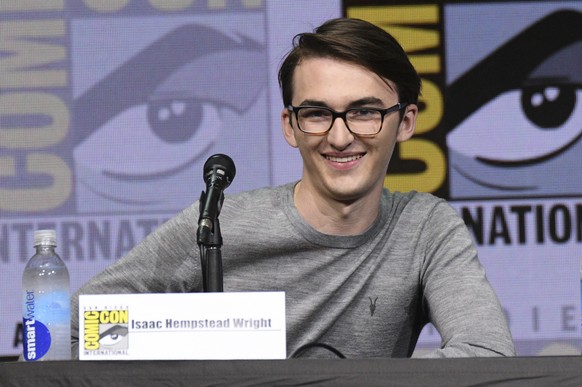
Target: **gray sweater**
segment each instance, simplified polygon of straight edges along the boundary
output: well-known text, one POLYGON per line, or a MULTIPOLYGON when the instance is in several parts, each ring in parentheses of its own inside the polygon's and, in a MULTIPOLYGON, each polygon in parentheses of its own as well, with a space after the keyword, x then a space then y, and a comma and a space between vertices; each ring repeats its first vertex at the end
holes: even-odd
MULTIPOLYGON (((302 219, 293 203, 293 183, 277 187, 265 188, 226 197, 220 216, 223 241, 224 291, 286 291, 287 349, 289 355, 304 344, 322 343, 332 346, 349 358, 374 357, 406 357, 411 355, 423 326, 430 321, 442 336, 442 347, 428 356, 449 357, 514 355, 513 343, 498 300, 487 280, 466 227, 453 209, 443 200, 424 193, 383 193, 380 214, 368 231, 361 235, 349 236, 326 235, 315 230, 302 219)), ((74 295, 72 302, 72 327, 75 352, 78 333, 78 294, 121 293, 193 292, 202 290, 200 262, 196 236, 199 203, 197 202, 161 226, 128 254, 91 280, 74 295)), ((311 357, 328 356, 322 349, 312 349, 304 355, 311 357)))

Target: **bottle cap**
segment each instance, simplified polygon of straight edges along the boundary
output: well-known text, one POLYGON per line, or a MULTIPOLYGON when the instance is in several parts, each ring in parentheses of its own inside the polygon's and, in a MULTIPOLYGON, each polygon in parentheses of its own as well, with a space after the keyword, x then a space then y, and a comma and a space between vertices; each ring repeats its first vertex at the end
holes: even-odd
POLYGON ((56 246, 56 232, 57 231, 53 230, 48 229, 50 230, 36 230, 34 234, 34 246, 43 245, 47 245, 56 246))

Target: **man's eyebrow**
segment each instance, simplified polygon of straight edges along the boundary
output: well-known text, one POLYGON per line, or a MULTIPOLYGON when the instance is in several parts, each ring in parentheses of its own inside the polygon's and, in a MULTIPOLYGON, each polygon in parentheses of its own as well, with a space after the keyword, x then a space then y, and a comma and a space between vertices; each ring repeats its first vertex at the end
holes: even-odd
POLYGON ((315 100, 307 99, 308 100, 304 100, 298 105, 301 106, 313 106, 324 107, 328 107, 328 105, 324 102, 319 100, 315 100))
MULTIPOLYGON (((376 97, 365 97, 357 100, 351 101, 346 107, 346 109, 355 108, 365 106, 374 105, 379 106, 383 106, 384 104, 382 100, 376 97)), ((330 106, 325 102, 320 100, 306 99, 301 102, 298 106, 311 106, 326 107, 330 106)))
POLYGON ((376 97, 365 97, 360 99, 353 101, 348 104, 346 108, 352 108, 366 106, 370 105, 383 106, 384 104, 382 100, 376 97))

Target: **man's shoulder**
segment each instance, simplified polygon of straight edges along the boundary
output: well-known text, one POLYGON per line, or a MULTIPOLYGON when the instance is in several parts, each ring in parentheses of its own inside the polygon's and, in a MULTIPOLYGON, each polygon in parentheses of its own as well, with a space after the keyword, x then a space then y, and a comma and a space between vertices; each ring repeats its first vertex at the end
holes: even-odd
POLYGON ((262 208, 277 206, 277 208, 285 204, 288 200, 292 191, 293 184, 283 184, 285 185, 263 187, 237 193, 225 195, 224 207, 228 208, 228 207, 240 210, 247 208, 251 208, 255 210, 262 208))
POLYGON ((442 222, 452 221, 458 217, 456 210, 444 199, 429 193, 413 191, 407 192, 389 192, 385 193, 385 202, 384 207, 393 218, 415 224, 424 223, 433 219, 442 222))
POLYGON ((399 206, 410 206, 431 208, 436 206, 442 203, 444 204, 448 203, 443 199, 438 197, 430 193, 414 191, 409 191, 405 192, 384 190, 384 200, 392 201, 394 203, 399 206))
POLYGON ((263 199, 267 197, 277 197, 286 194, 292 188, 292 184, 283 184, 285 185, 271 186, 267 186, 244 191, 238 193, 225 195, 225 197, 233 200, 259 200, 263 199))

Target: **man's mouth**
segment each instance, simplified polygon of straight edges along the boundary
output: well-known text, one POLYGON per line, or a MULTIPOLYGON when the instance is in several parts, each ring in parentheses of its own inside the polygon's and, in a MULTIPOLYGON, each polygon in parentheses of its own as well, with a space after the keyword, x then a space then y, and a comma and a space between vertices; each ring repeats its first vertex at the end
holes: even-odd
POLYGON ((350 162, 359 159, 363 157, 363 154, 359 154, 357 155, 345 156, 341 157, 325 155, 324 157, 328 160, 333 162, 344 163, 350 162))

